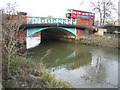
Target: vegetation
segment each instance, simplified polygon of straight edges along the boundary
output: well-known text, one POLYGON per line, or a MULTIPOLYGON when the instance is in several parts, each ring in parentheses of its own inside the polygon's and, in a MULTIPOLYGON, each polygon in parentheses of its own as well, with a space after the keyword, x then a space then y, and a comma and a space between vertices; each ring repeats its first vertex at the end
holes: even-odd
POLYGON ((13 4, 8 3, 6 8, 4 10, 4 8, 0 10, 2 14, 2 50, 2 62, 3 66, 2 68, 3 84, 3 88, 39 88, 68 88, 72 87, 71 85, 67 83, 62 81, 63 80, 58 80, 49 72, 48 72, 44 66, 45 65, 40 64, 36 65, 33 61, 32 63, 31 60, 26 58, 26 52, 24 43, 20 44, 19 41, 18 35, 19 31, 19 28, 23 21, 19 16, 16 11, 16 4, 17 3, 13 4))
POLYGON ((91 35, 87 37, 81 38, 76 41, 78 43, 82 43, 87 45, 100 46, 110 47, 115 48, 120 48, 118 44, 119 38, 115 38, 107 36, 103 36, 92 34, 94 35, 91 35))
MULTIPOLYGON (((100 21, 99 19, 100 23, 100 26, 105 25, 105 20, 110 19, 111 19, 112 13, 113 11, 117 11, 117 9, 115 7, 114 3, 110 0, 105 0, 107 1, 101 0, 102 1, 98 0, 96 1, 98 2, 91 2, 92 11, 93 10, 97 13, 99 14, 100 21)), ((117 13, 116 12, 116 14, 117 14, 117 13)))
MULTIPOLYGON (((24 49, 24 45, 21 44, 21 46, 18 42, 19 40, 18 36, 19 28, 22 23, 23 20, 22 19, 19 15, 16 14, 16 9, 15 11, 16 5, 16 3, 12 4, 8 3, 6 7, 1 9, 0 11, 1 11, 0 13, 2 13, 2 55, 3 59, 2 57, 3 63, 3 78, 6 79, 10 77, 9 67, 12 60, 12 56, 14 55, 18 55, 20 52, 20 51, 24 50, 23 47, 24 49)), ((23 55, 24 53, 22 52, 21 54, 23 55)))
POLYGON ((33 60, 23 58, 23 57, 18 56, 14 56, 12 61, 10 65, 10 69, 11 75, 12 78, 7 80, 7 84, 5 81, 4 84, 5 82, 4 86, 7 88, 68 88, 72 87, 71 85, 66 82, 64 82, 61 80, 56 80, 56 78, 48 71, 47 70, 43 64, 41 63, 42 64, 37 64, 32 61, 33 60))
MULTIPOLYGON (((21 44, 21 45, 18 43, 19 39, 17 36, 17 35, 19 32, 19 28, 23 21, 21 19, 17 13, 15 8, 16 6, 17 5, 13 4, 8 3, 6 8, 0 10, 1 11, 3 15, 2 16, 2 52, 3 58, 2 56, 3 63, 2 61, 3 67, 3 87, 6 88, 69 88, 73 86, 67 83, 68 82, 64 82, 61 80, 56 80, 54 76, 48 71, 46 69, 44 65, 42 64, 37 64, 37 65, 33 62, 32 62, 33 60, 28 59, 24 57, 26 52, 24 48, 24 44, 21 44)), ((86 38, 82 38, 77 41, 82 43, 92 45, 102 46, 106 46, 118 48, 118 42, 116 38, 111 38, 109 37, 92 35, 86 38)))

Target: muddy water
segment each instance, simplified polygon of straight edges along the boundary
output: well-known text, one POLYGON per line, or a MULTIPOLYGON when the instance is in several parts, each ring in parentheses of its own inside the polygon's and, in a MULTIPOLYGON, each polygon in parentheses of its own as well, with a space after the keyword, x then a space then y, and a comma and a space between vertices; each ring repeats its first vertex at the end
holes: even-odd
MULTIPOLYGON (((77 44, 73 44, 59 41, 60 42, 49 42, 43 43, 38 46, 29 50, 34 53, 32 57, 35 63, 39 63, 42 61, 46 67, 57 79, 61 79, 64 81, 66 81, 73 85, 76 88, 116 88, 118 84, 118 50, 116 49, 100 47, 96 47, 77 44)), ((33 45, 33 42, 32 43, 33 45)))

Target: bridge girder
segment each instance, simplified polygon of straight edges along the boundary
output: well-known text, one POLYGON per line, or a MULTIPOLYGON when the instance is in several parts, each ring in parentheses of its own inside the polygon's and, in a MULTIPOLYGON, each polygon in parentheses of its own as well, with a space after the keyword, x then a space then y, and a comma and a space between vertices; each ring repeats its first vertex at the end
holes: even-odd
POLYGON ((29 28, 27 29, 27 33, 26 37, 29 37, 34 34, 41 31, 46 30, 50 32, 48 33, 52 33, 55 32, 55 33, 58 32, 58 33, 63 35, 63 33, 67 35, 76 36, 77 36, 76 32, 76 28, 72 28, 58 27, 42 27, 40 28, 29 28), (50 30, 49 31, 49 29, 50 29, 50 30), (52 30, 53 29, 55 30, 52 30), (53 32, 51 32, 51 31, 52 31, 53 32))

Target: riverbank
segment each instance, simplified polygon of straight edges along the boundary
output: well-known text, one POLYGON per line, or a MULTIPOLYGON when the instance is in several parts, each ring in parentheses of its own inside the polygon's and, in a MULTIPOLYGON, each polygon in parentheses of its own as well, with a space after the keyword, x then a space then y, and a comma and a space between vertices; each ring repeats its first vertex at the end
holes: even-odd
POLYGON ((118 51, 117 49, 104 47, 88 45, 79 44, 69 43, 71 42, 57 41, 48 41, 50 42, 46 42, 39 45, 41 46, 38 46, 29 50, 30 53, 33 53, 31 57, 31 54, 30 56, 34 62, 39 63, 41 59, 43 63, 49 71, 53 73, 57 79, 61 79, 68 82, 74 86, 76 88, 113 88, 117 87, 117 67, 116 67, 118 63, 118 51), (113 72, 114 70, 114 74, 113 72))
POLYGON ((13 61, 11 62, 10 67, 11 78, 5 81, 3 81, 3 84, 4 88, 70 88, 73 86, 68 83, 61 80, 58 80, 48 71, 47 70, 43 64, 42 63, 36 64, 32 61, 34 60, 27 59, 19 56, 15 56, 14 58, 13 56, 13 61))
POLYGON ((80 44, 88 45, 95 46, 109 47, 114 48, 120 48, 119 42, 120 40, 120 38, 117 38, 103 35, 102 35, 93 34, 88 36, 84 36, 76 37, 76 38, 74 37, 70 38, 72 37, 66 37, 59 39, 62 41, 73 43, 80 44))
POLYGON ((109 47, 114 48, 120 48, 119 43, 120 38, 119 40, 119 38, 115 38, 107 36, 103 36, 92 34, 94 35, 91 35, 87 37, 81 37, 76 40, 75 39, 75 43, 81 43, 86 45, 99 46, 109 47))
POLYGON ((94 34, 87 36, 83 37, 85 36, 74 38, 62 38, 59 40, 72 43, 81 44, 95 46, 109 47, 112 48, 120 48, 119 42, 120 40, 120 38, 110 37, 111 36, 99 35, 94 34))
MULTIPOLYGON (((48 71, 47 70, 43 64, 42 63, 42 62, 37 64, 33 62, 34 60, 23 58, 25 57, 15 56, 12 61, 10 65, 11 78, 3 82, 5 88, 69 88, 73 87, 72 85, 68 84, 68 83, 61 80, 56 80, 56 78, 48 71)), ((95 34, 91 35, 87 37, 82 37, 76 40, 74 39, 70 40, 73 41, 76 43, 80 43, 93 46, 102 46, 115 48, 119 48, 118 43, 119 39, 118 38, 114 38, 105 36, 93 35, 95 34)))

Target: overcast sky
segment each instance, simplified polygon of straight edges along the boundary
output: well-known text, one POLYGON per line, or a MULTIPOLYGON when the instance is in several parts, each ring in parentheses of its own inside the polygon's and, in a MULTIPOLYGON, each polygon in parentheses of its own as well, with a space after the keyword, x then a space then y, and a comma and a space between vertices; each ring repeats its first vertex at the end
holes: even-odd
MULTIPOLYGON (((90 1, 94 2, 98 0, 1 0, 0 1, 0 7, 6 6, 5 5, 6 3, 11 2, 17 2, 18 8, 16 8, 20 11, 26 12, 29 14, 27 15, 36 16, 46 17, 48 16, 59 17, 64 18, 65 16, 66 10, 69 9, 77 9, 87 11, 91 11, 90 1)), ((119 0, 111 0, 114 1, 115 5, 117 6, 119 0)), ((116 17, 115 14, 114 17, 116 17)), ((102 0, 99 0, 100 1, 102 0)))

